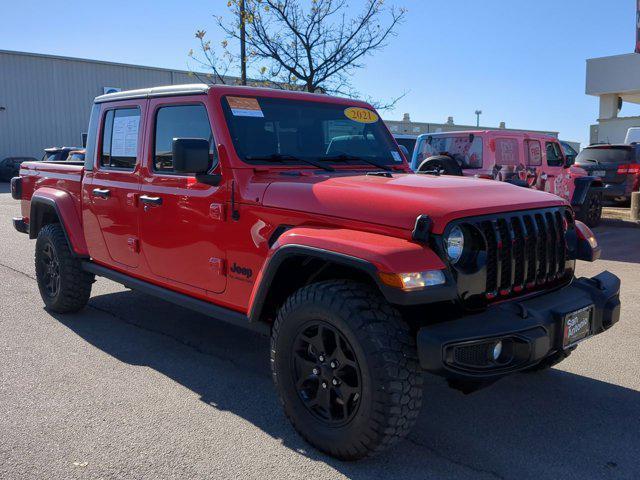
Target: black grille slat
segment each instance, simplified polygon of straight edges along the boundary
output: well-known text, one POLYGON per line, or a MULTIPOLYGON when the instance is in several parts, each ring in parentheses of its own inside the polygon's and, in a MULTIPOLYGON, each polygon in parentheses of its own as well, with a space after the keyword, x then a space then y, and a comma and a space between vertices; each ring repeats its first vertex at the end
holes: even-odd
POLYGON ((547 212, 544 216, 547 225, 548 237, 553 241, 548 242, 549 252, 549 262, 547 278, 551 280, 555 279, 558 264, 557 261, 557 247, 558 237, 556 229, 556 225, 551 212, 547 212))
POLYGON ((482 237, 481 242, 486 248, 484 259, 484 285, 480 286, 482 295, 488 300, 493 300, 497 297, 507 297, 557 280, 564 277, 568 255, 565 237, 566 212, 565 208, 557 208, 523 212, 509 213, 501 216, 481 217, 476 220, 466 223, 466 227, 476 231, 476 238, 482 237))

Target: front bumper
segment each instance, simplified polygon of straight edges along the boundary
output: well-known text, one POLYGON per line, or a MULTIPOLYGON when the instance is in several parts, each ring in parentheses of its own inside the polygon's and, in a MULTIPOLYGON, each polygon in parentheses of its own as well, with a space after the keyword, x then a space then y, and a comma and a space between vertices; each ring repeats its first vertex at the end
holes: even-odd
POLYGON ((418 355, 423 370, 451 379, 468 380, 491 380, 535 365, 544 359, 563 349, 563 322, 567 314, 592 305, 591 335, 602 333, 618 321, 620 315, 619 278, 609 272, 603 272, 595 277, 578 279, 562 289, 522 301, 515 300, 495 305, 483 312, 459 319, 426 326, 419 329, 417 336, 418 355), (507 358, 498 363, 489 359, 487 352, 500 339, 509 351, 507 358))

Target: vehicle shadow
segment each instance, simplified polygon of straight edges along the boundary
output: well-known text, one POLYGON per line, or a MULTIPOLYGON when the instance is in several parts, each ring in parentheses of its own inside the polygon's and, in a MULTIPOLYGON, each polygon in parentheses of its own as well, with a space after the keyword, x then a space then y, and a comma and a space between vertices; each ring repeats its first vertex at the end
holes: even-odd
POLYGON ((347 477, 366 480, 377 478, 532 478, 637 478, 640 474, 640 438, 640 392, 556 369, 542 373, 512 376, 488 388, 467 396, 449 388, 439 379, 428 375, 425 388, 423 411, 412 433, 395 447, 371 459, 353 463, 341 462, 316 451, 299 437, 284 417, 270 379, 267 338, 211 319, 139 293, 126 291, 96 297, 91 300, 89 310, 80 315, 56 316, 60 322, 88 342, 122 362, 151 368, 198 394, 201 400, 213 408, 232 412, 279 440, 287 447, 315 461, 322 461, 347 477), (95 314, 96 309, 109 315, 95 314))
POLYGON ((5 193, 10 193, 11 189, 11 187, 10 182, 7 182, 0 180, 0 194, 5 193))

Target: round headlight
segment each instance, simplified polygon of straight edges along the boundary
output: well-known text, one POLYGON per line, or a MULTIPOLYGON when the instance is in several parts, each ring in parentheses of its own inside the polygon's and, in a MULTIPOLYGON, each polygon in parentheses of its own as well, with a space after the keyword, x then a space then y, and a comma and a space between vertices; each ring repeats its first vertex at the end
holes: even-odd
POLYGON ((450 232, 446 239, 446 250, 449 260, 454 264, 459 261, 462 256, 464 248, 464 232, 459 226, 455 226, 450 232))

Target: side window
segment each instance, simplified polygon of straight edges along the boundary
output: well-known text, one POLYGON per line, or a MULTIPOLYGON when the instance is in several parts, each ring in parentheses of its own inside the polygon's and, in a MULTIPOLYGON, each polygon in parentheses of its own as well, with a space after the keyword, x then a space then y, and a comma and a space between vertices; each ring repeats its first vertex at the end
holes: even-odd
POLYGON ((548 166, 563 166, 563 156, 560 150, 559 144, 552 142, 546 142, 546 148, 547 162, 548 166))
POLYGON ((108 110, 105 115, 102 134, 102 149, 100 159, 100 167, 133 170, 136 164, 138 147, 140 112, 138 108, 127 108, 123 109, 108 110))
POLYGON ((156 113, 154 158, 153 166, 154 170, 165 173, 173 173, 172 144, 174 138, 201 138, 209 141, 210 147, 210 158, 213 166, 216 162, 215 155, 215 145, 207 113, 204 105, 180 105, 161 107, 156 113))
POLYGON ((511 138, 496 138, 495 141, 496 151, 495 149, 496 165, 512 165, 514 166, 519 164, 518 140, 511 138))
POLYGON ((538 140, 525 140, 525 144, 526 166, 542 166, 542 158, 541 145, 538 140))

